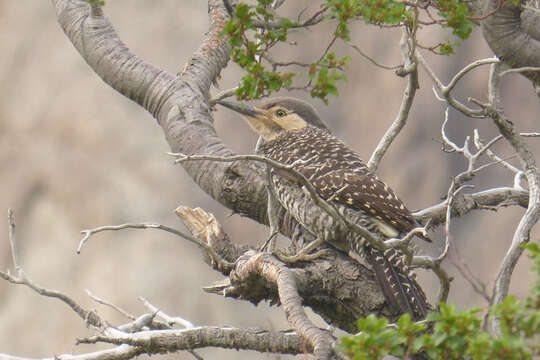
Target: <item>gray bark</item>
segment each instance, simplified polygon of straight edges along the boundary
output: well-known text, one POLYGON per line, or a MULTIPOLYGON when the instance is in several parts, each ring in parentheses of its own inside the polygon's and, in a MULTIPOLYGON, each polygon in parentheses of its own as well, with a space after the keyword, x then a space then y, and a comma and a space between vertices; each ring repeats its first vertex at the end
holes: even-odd
MULTIPOLYGON (((483 15, 493 13, 481 21, 482 28, 485 39, 492 50, 504 63, 513 68, 530 67, 540 67, 540 17, 538 12, 531 9, 523 8, 524 4, 530 3, 529 7, 533 7, 532 2, 523 2, 519 6, 515 6, 508 2, 503 0, 479 0, 475 2, 475 7, 480 10, 483 15)), ((540 72, 534 72, 530 71, 521 73, 531 80, 538 94, 540 95, 540 72)))
MULTIPOLYGON (((86 62, 109 85, 147 110, 158 122, 172 151, 187 154, 203 154, 224 157, 234 155, 215 132, 210 103, 210 87, 229 60, 229 45, 219 34, 228 19, 228 14, 222 0, 208 0, 210 26, 198 49, 178 76, 156 68, 131 52, 122 42, 107 19, 97 10, 91 16, 89 4, 81 0, 52 0, 62 29, 86 62)), ((310 306, 330 323, 347 331, 354 331, 355 319, 371 312, 391 314, 380 288, 376 284, 371 270, 336 252, 335 256, 312 264, 299 266, 299 271, 318 272, 327 276, 327 281, 305 284, 300 281, 299 288, 317 290, 303 293, 304 304, 310 306)), ((231 163, 211 161, 194 161, 183 163, 185 170, 204 191, 225 206, 262 224, 268 224, 267 213, 267 193, 263 166, 258 162, 239 161, 231 163)), ((536 17, 519 8, 506 4, 503 8, 481 21, 485 37, 495 53, 512 66, 540 66, 540 53, 538 49, 536 17)), ((294 245, 299 245, 313 239, 289 215, 282 217, 282 233, 291 239, 294 245)), ((488 12, 497 6, 497 0, 486 1, 485 5, 478 0, 476 5, 488 12)), ((239 294, 239 298, 250 299, 251 287, 246 287, 245 293, 239 294)), ((524 73, 538 84, 537 73, 524 73)), ((466 212, 477 207, 468 205, 466 212)))
MULTIPOLYGON (((91 15, 89 5, 81 0, 52 0, 62 29, 86 62, 106 83, 150 112, 158 122, 172 151, 188 154, 202 154, 218 156, 229 156, 234 154, 215 133, 209 97, 210 87, 229 60, 229 44, 218 35, 228 19, 228 13, 220 0, 209 0, 210 27, 199 48, 193 55, 179 76, 172 75, 151 65, 133 54, 119 38, 108 20, 99 12, 91 15)), ((316 284, 316 290, 305 294, 304 303, 310 306, 330 323, 347 331, 354 331, 356 319, 371 312, 391 314, 380 288, 376 285, 372 271, 344 256, 334 256, 328 259, 313 263, 320 273, 333 275, 333 279, 316 284)), ((240 161, 232 163, 209 161, 194 161, 183 164, 186 171, 203 190, 226 207, 263 224, 268 224, 267 213, 267 194, 263 166, 256 162, 240 161)), ((289 215, 282 218, 282 233, 299 245, 313 239, 289 215)), ((238 296, 249 300, 249 292, 238 296)), ((246 292, 253 290, 246 287, 246 292)))

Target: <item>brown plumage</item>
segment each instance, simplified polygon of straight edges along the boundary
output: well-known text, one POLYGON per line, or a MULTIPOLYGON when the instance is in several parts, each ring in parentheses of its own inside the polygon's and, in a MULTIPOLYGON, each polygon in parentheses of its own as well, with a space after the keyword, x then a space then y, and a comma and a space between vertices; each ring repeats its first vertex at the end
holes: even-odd
MULTIPOLYGON (((320 196, 331 204, 350 221, 364 228, 381 240, 403 236, 418 225, 407 208, 389 187, 372 173, 358 155, 344 143, 333 136, 311 106, 305 102, 290 98, 268 99, 258 108, 243 104, 224 102, 222 104, 244 114, 251 125, 264 138, 258 149, 265 157, 287 165, 294 164, 294 169, 306 177, 320 196)), ((307 199, 308 195, 293 191, 300 186, 290 175, 270 167, 270 179, 276 196, 284 208, 290 212, 296 220, 316 236, 344 251, 353 251, 366 258, 373 267, 387 300, 393 308, 402 312, 409 312, 416 320, 425 317, 428 307, 425 295, 404 262, 403 255, 395 250, 388 250, 384 253, 370 245, 359 235, 347 229, 339 229, 334 220, 326 214, 314 216, 309 206, 317 206, 307 199)))

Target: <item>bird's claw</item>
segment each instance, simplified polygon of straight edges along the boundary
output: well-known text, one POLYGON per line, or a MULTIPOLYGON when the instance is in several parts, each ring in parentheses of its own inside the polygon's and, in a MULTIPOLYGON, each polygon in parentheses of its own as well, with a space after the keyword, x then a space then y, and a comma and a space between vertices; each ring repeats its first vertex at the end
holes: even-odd
POLYGON ((325 256, 329 254, 329 249, 320 249, 315 251, 324 241, 315 240, 304 247, 294 255, 289 255, 279 251, 275 254, 280 260, 286 263, 293 263, 301 261, 312 261, 318 258, 325 256))
POLYGON ((319 258, 330 254, 330 251, 327 249, 322 249, 312 253, 304 253, 301 251, 294 255, 287 255, 283 253, 279 252, 275 254, 280 260, 286 263, 290 264, 302 261, 312 261, 319 258))

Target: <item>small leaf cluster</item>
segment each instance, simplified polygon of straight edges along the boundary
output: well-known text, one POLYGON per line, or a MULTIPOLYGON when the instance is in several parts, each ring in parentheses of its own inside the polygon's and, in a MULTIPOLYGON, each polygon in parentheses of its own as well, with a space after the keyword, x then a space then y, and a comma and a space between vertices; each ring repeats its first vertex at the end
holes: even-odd
POLYGON ((461 39, 464 40, 468 38, 472 31, 474 23, 469 19, 472 15, 468 8, 466 3, 458 0, 437 0, 436 4, 439 9, 439 15, 446 20, 446 24, 443 25, 452 29, 452 33, 461 39))
POLYGON ((267 9, 272 1, 266 0, 258 0, 257 6, 253 6, 240 2, 234 9, 231 20, 225 26, 222 36, 227 36, 232 47, 231 52, 232 59, 248 73, 241 79, 235 96, 241 99, 252 99, 268 95, 285 87, 290 87, 295 74, 291 72, 281 73, 267 70, 262 63, 262 58, 276 43, 286 41, 289 29, 296 23, 286 19, 280 19, 280 26, 274 27, 264 27, 257 31, 254 22, 267 23, 275 20, 275 15, 267 9), (247 37, 250 30, 253 34, 252 38, 247 37))
POLYGON ((105 5, 105 1, 101 0, 86 0, 87 3, 96 5, 103 6, 105 5))
MULTIPOLYGON (((254 24, 277 23, 276 16, 269 10, 270 0, 258 0, 257 5, 253 6, 240 2, 234 9, 231 20, 226 25, 222 35, 228 37, 231 45, 231 59, 246 71, 239 83, 236 95, 238 99, 253 99, 268 95, 281 89, 291 87, 295 72, 276 72, 276 66, 271 70, 264 66, 264 57, 272 47, 278 43, 287 41, 288 34, 291 28, 299 26, 298 22, 292 21, 286 18, 279 18, 279 26, 272 26, 258 27, 254 24)), ((313 97, 322 99, 327 104, 329 95, 338 95, 338 81, 346 79, 343 70, 350 58, 346 57, 338 59, 334 53, 328 51, 318 60, 308 65, 308 74, 309 83, 304 87, 311 92, 313 97)))
POLYGON ((329 52, 322 59, 315 63, 311 64, 308 73, 309 78, 313 83, 310 93, 312 97, 321 99, 326 103, 328 103, 328 96, 329 94, 337 96, 338 94, 337 82, 340 80, 346 80, 346 76, 340 70, 344 68, 351 57, 345 57, 338 60, 333 52, 329 52))
MULTIPOLYGON (((287 64, 276 63, 267 56, 270 49, 279 43, 286 43, 291 29, 302 29, 302 23, 278 16, 271 9, 272 0, 258 0, 252 5, 240 2, 232 8, 231 19, 226 25, 221 35, 229 39, 231 46, 231 59, 247 72, 240 81, 236 93, 238 99, 251 99, 267 96, 283 88, 292 88, 296 72, 282 71, 287 64)), ((368 23, 384 26, 407 26, 415 32, 419 26, 416 20, 418 9, 403 0, 323 0, 325 14, 324 21, 337 21, 333 42, 336 38, 348 43, 351 39, 350 24, 362 18, 368 23)), ((329 95, 337 95, 339 81, 345 80, 344 67, 349 58, 336 59, 335 55, 327 50, 318 61, 299 65, 308 68, 308 84, 294 87, 309 90, 312 96, 327 102, 329 95)), ((463 40, 469 37, 474 24, 470 19, 471 15, 465 2, 461 0, 432 0, 428 6, 437 8, 441 20, 433 22, 452 29, 453 34, 463 40)), ((439 45, 440 54, 453 55, 455 43, 448 41, 439 45)))
POLYGON ((368 359, 381 359, 387 355, 408 358, 412 355, 420 353, 432 359, 446 359, 450 360, 468 358, 475 360, 502 359, 507 360, 532 359, 540 355, 540 247, 536 244, 527 244, 529 253, 534 262, 533 271, 536 275, 536 280, 532 286, 530 296, 522 302, 510 295, 501 303, 490 308, 490 320, 498 319, 500 326, 500 335, 496 336, 482 329, 482 320, 479 315, 480 309, 468 309, 458 310, 454 305, 441 303, 439 311, 428 314, 426 320, 418 323, 412 322, 409 314, 403 314, 395 324, 389 325, 387 320, 373 315, 358 320, 359 334, 343 337, 341 341, 341 349, 346 355, 355 360, 368 359))
MULTIPOLYGON (((442 26, 447 28, 451 28, 453 34, 462 40, 466 40, 470 35, 473 29, 474 22, 470 20, 472 14, 469 10, 466 3, 459 0, 437 0, 433 3, 438 9, 438 15, 442 17, 445 21, 442 26)), ((448 40, 440 45, 439 49, 441 54, 446 55, 451 55, 455 54, 455 46, 459 43, 452 42, 448 40)))
POLYGON ((407 11, 404 3, 391 0, 328 0, 327 5, 330 11, 330 17, 338 21, 338 25, 334 35, 346 41, 350 41, 349 23, 361 17, 368 23, 380 24, 395 25, 410 18, 410 14, 407 11))
POLYGON ((344 336, 341 340, 340 348, 346 355, 355 360, 381 359, 387 355, 399 356, 410 355, 413 351, 414 340, 417 335, 426 330, 426 325, 421 323, 416 323, 411 320, 410 314, 404 314, 398 320, 395 326, 389 326, 387 318, 378 318, 375 314, 371 314, 366 317, 359 319, 357 324, 359 333, 353 336, 344 336))

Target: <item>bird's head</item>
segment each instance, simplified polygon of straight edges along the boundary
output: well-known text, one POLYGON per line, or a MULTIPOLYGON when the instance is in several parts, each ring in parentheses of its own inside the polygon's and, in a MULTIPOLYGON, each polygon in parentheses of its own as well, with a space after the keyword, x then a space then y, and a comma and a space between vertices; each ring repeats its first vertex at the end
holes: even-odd
POLYGON ((243 115, 252 128, 267 141, 274 139, 285 131, 301 130, 309 125, 325 129, 329 129, 326 125, 320 118, 315 109, 308 103, 302 100, 288 97, 279 97, 263 100, 259 106, 255 106, 244 103, 228 101, 218 101, 218 103, 243 115))

